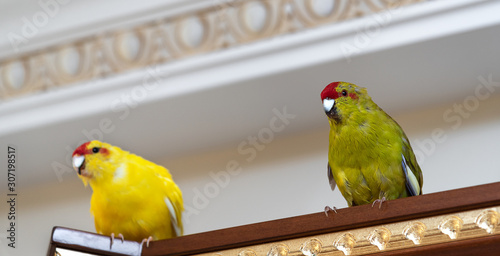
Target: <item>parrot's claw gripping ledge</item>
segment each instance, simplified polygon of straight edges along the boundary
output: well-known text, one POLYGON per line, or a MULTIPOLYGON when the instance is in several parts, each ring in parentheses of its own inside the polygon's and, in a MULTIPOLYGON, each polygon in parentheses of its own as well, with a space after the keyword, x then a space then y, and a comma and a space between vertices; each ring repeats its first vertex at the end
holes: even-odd
POLYGON ((324 212, 327 218, 329 216, 328 213, 330 211, 332 211, 336 213, 337 215, 337 209, 334 205, 333 208, 329 207, 330 206, 325 206, 324 212))
MULTIPOLYGON (((115 236, 115 234, 113 233, 111 233, 111 237, 110 248, 111 249, 114 242, 115 236)), ((125 239, 124 238, 123 234, 119 233, 118 236, 118 238, 120 238, 122 242, 123 243, 125 239)))
POLYGON ((386 201, 386 198, 384 197, 380 198, 382 199, 377 199, 373 201, 372 205, 372 209, 377 202, 381 204, 379 204, 379 209, 381 209, 382 205, 382 203, 386 201))
POLYGON ((144 238, 141 243, 141 248, 143 244, 146 243, 146 247, 149 247, 149 244, 151 240, 152 242, 153 238, 151 235, 150 237, 146 238, 148 239, 144 238))

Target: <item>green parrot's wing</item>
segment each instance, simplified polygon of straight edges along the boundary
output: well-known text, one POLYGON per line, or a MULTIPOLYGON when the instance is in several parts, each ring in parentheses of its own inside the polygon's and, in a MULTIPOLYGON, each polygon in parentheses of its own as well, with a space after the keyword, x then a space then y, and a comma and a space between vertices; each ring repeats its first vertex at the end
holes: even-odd
POLYGON ((406 179, 406 186, 407 190, 411 196, 420 195, 420 188, 419 183, 416 177, 413 172, 408 165, 404 155, 402 155, 402 166, 406 179))
POLYGON ((329 181, 332 191, 335 190, 336 186, 336 183, 334 178, 333 175, 331 168, 329 164, 327 164, 327 174, 329 181))
POLYGON ((402 168, 406 178, 406 187, 409 195, 413 196, 422 194, 422 189, 423 179, 421 170, 417 162, 414 154, 408 141, 404 135, 403 141, 402 164, 402 168))

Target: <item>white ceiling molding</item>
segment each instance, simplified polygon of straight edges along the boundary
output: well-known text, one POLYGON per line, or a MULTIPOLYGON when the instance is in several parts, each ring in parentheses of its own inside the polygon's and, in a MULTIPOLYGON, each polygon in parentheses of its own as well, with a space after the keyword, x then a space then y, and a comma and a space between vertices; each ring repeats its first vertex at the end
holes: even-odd
POLYGON ((395 13, 377 14, 342 23, 325 26, 256 43, 233 49, 164 64, 149 65, 142 69, 78 84, 69 89, 54 88, 51 92, 4 102, 0 114, 4 120, 18 120, 10 126, 0 127, 0 135, 19 130, 23 127, 31 128, 50 123, 76 119, 80 117, 109 111, 111 102, 115 99, 116 95, 138 93, 150 83, 160 81, 161 85, 154 87, 154 94, 148 95, 141 103, 159 101, 179 95, 199 92, 211 88, 288 71, 301 69, 332 61, 345 61, 349 62, 349 58, 373 52, 437 38, 498 24, 500 17, 494 14, 499 5, 496 1, 440 1, 418 5, 395 13), (382 34, 365 46, 356 43, 360 28, 363 28, 377 20, 377 15, 389 21, 384 25, 382 34), (95 103, 84 109, 79 107, 80 101, 95 103), (439 19, 456 20, 438 26, 439 19), (474 18, 478 12, 483 13, 484 19, 474 18), (46 116, 41 110, 52 114, 46 116), (172 86, 180 83, 184 86, 172 86), (25 115, 32 118, 21 118, 25 115), (55 109, 66 111, 53 111, 55 109))
MULTIPOLYGON (((43 93, 55 88, 78 82, 89 81, 147 67, 151 65, 163 64, 192 56, 226 49, 265 39, 269 39, 308 28, 337 22, 372 13, 385 13, 373 18, 376 23, 367 25, 386 26, 401 9, 420 0, 403 1, 399 4, 391 4, 385 1, 371 0, 357 2, 351 1, 337 1, 330 6, 318 5, 316 1, 299 0, 291 1, 214 1, 211 5, 188 9, 182 8, 184 12, 159 18, 149 17, 148 22, 109 30, 96 31, 91 36, 75 39, 71 42, 67 42, 59 37, 62 42, 32 52, 5 59, 0 62, 0 95, 5 99, 27 94, 43 93)), ((33 22, 23 18, 26 22, 23 26, 20 34, 10 31, 6 35, 15 51, 19 51, 20 47, 31 40, 38 31, 37 26, 43 27, 50 15, 56 17, 63 5, 70 3, 53 1, 48 9, 44 2, 40 2, 42 8, 45 12, 39 11, 33 17, 33 22)), ((327 0, 318 3, 328 3, 327 0)))

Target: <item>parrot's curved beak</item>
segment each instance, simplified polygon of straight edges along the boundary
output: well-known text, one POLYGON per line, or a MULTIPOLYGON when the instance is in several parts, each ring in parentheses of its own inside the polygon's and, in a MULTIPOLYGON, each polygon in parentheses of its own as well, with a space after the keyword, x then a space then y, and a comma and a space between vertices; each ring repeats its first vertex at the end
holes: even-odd
POLYGON ((79 175, 82 175, 82 170, 86 169, 85 168, 85 157, 81 155, 74 155, 72 159, 73 168, 76 170, 79 175))
POLYGON ((326 115, 331 118, 335 119, 339 119, 339 116, 337 112, 337 108, 335 107, 335 103, 336 103, 334 99, 326 98, 323 101, 323 105, 326 115))
POLYGON ((331 111, 335 104, 335 100, 334 99, 326 98, 323 100, 323 104, 325 112, 327 113, 331 111))

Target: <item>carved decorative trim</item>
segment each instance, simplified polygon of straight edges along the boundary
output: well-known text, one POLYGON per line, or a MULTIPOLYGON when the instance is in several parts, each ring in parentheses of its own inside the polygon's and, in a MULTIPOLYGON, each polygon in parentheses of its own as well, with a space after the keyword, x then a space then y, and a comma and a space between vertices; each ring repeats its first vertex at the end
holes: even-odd
POLYGON ((235 0, 231 1, 213 0, 213 5, 209 8, 149 22, 132 28, 116 31, 110 31, 62 45, 56 45, 17 57, 0 61, 0 98, 5 99, 27 94, 45 91, 49 89, 117 74, 134 69, 144 68, 150 65, 162 64, 191 56, 225 49, 309 28, 353 18, 415 3, 423 0, 357 0, 331 0, 331 4, 320 6, 313 0, 235 0))

